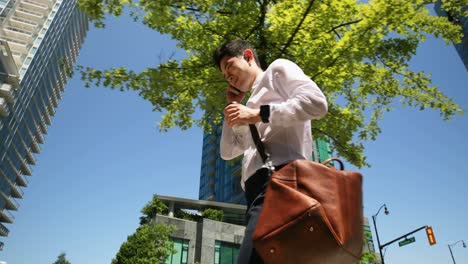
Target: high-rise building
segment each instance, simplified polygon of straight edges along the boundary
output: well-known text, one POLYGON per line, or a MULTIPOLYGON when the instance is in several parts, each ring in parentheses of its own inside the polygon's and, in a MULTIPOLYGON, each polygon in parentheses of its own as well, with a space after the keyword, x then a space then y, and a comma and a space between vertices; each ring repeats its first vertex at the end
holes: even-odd
MULTIPOLYGON (((221 135, 222 124, 213 126, 213 133, 204 133, 202 155, 200 180, 199 195, 199 200, 207 200, 227 203, 242 204, 246 204, 243 191, 240 186, 241 168, 241 157, 231 161, 226 161, 221 158, 219 150, 221 135)), ((311 160, 321 162, 331 157, 331 150, 328 142, 321 140, 315 140, 311 160)))
POLYGON ((230 161, 226 161, 221 158, 219 149, 221 136, 222 124, 212 126, 212 133, 204 133, 202 152, 201 168, 199 194, 199 200, 205 200, 214 201, 237 204, 245 204, 244 194, 240 184, 241 174, 241 162, 242 158, 240 157, 230 161))
POLYGON ((30 166, 36 163, 35 154, 40 152, 40 144, 44 143, 43 134, 47 134, 47 126, 51 124, 51 118, 54 114, 67 80, 66 69, 71 69, 75 61, 89 26, 87 16, 76 8, 76 0, 0 0, 0 157, 0 236, 7 236, 9 231, 3 223, 13 223, 14 217, 10 211, 18 210, 18 204, 16 200, 23 197, 22 187, 28 187, 27 176, 33 175, 30 166))
MULTIPOLYGON (((448 12, 443 9, 441 5, 441 0, 440 0, 435 3, 434 8, 437 14, 441 16, 447 17, 449 21, 458 25, 462 26, 463 36, 461 43, 455 44, 455 47, 467 70, 468 70, 468 18, 460 14, 448 12)), ((463 10, 466 12, 468 7, 464 6, 463 10)))

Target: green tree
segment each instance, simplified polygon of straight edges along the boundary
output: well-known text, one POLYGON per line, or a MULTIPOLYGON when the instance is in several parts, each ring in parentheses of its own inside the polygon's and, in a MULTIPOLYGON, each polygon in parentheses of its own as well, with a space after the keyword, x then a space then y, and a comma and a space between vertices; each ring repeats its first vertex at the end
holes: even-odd
POLYGON ((173 243, 170 239, 170 235, 174 232, 175 227, 171 225, 159 224, 151 222, 150 224, 138 227, 135 233, 127 237, 127 241, 122 244, 116 256, 112 261, 112 264, 161 264, 174 252, 173 247, 173 243))
POLYGON ((361 257, 360 261, 357 263, 355 264, 369 264, 374 263, 376 262, 378 257, 377 256, 375 253, 365 252, 361 257))
MULTIPOLYGON (((364 252, 361 257, 360 261, 355 264, 369 264, 374 263, 377 261, 378 257, 376 254, 368 251, 369 252, 364 252)), ((370 231, 364 233, 365 237, 363 242, 368 248, 370 250, 369 246, 369 242, 372 238, 370 231)))
MULTIPOLYGON (((225 103, 224 95, 226 82, 211 62, 212 51, 228 39, 239 38, 246 39, 256 47, 263 67, 280 57, 293 60, 321 87, 329 101, 329 112, 326 117, 314 123, 313 133, 316 137, 328 140, 338 155, 358 166, 369 165, 365 159, 363 142, 374 140, 381 131, 379 124, 385 113, 400 104, 421 109, 431 108, 439 112, 443 120, 448 120, 462 111, 456 103, 431 84, 431 76, 427 72, 411 70, 408 63, 415 53, 418 46, 430 35, 443 38, 448 42, 460 42, 462 35, 461 26, 445 18, 431 15, 429 9, 436 0, 372 0, 368 1, 350 0, 291 0, 287 1, 265 0, 250 1, 232 0, 79 0, 78 4, 98 26, 104 26, 106 14, 121 16, 125 7, 129 9, 133 19, 163 34, 170 34, 179 48, 186 51, 186 58, 180 61, 168 60, 155 67, 138 72, 122 67, 107 69, 96 69, 80 66, 76 67, 88 87, 93 84, 123 90, 137 90, 140 96, 152 103, 154 110, 165 112, 159 126, 163 130, 177 126, 185 130, 196 124, 209 129, 208 121, 221 121, 220 113, 225 103), (194 120, 196 108, 203 110, 205 114, 201 118, 194 120)), ((443 7, 449 12, 466 16, 468 10, 462 11, 462 6, 468 5, 468 0, 443 0, 443 7)))
POLYGON ((141 213, 144 215, 140 217, 140 225, 142 225, 149 224, 156 215, 156 214, 160 214, 167 215, 168 213, 168 209, 167 205, 162 202, 162 201, 158 199, 156 194, 154 194, 152 200, 150 201, 142 208, 141 213))
POLYGON ((192 221, 199 222, 202 220, 202 216, 200 215, 196 212, 180 209, 176 209, 178 210, 175 210, 174 216, 177 218, 192 221))
POLYGON ((215 209, 207 208, 209 209, 205 209, 202 213, 202 218, 205 218, 210 219, 216 221, 223 221, 224 217, 224 211, 215 209))
POLYGON ((70 262, 66 259, 66 255, 65 253, 61 253, 58 257, 56 261, 53 263, 51 264, 71 264, 71 262, 70 262))

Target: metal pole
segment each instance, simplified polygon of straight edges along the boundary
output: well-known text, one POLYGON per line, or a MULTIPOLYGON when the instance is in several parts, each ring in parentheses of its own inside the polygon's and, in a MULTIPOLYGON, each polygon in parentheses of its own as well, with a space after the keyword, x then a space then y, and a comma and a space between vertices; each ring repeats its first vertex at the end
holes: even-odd
POLYGON ((456 263, 451 247, 456 245, 457 244, 461 242, 463 243, 463 247, 466 248, 466 245, 464 240, 460 240, 452 244, 448 244, 448 246, 452 259, 454 264, 456 264, 456 263))
POLYGON ((415 230, 410 232, 395 239, 381 246, 383 248, 401 239, 402 238, 404 238, 408 236, 427 227, 428 226, 424 226, 422 227, 421 227, 415 230))
POLYGON ((375 231, 378 245, 381 261, 382 264, 385 264, 384 260, 384 256, 383 256, 381 248, 380 243, 379 237, 376 225, 376 215, 373 215, 372 217, 375 231))
POLYGON ((453 255, 451 248, 451 247, 452 246, 448 245, 449 250, 454 264, 456 264, 456 262, 453 255))

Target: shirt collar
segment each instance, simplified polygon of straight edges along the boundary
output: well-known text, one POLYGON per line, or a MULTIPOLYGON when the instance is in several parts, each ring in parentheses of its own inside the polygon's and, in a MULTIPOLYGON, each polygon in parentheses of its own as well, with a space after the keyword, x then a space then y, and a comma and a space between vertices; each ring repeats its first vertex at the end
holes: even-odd
POLYGON ((255 81, 253 83, 252 88, 252 92, 257 89, 258 86, 261 81, 262 80, 265 73, 263 70, 261 73, 257 75, 255 81))

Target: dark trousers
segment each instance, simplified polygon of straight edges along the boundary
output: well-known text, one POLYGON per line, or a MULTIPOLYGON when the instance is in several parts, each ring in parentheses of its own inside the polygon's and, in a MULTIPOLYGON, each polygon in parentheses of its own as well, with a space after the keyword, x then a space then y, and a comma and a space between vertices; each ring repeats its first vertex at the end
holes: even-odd
POLYGON ((240 250, 237 263, 240 264, 264 264, 261 258, 255 250, 253 244, 252 238, 261 210, 262 210, 265 193, 266 185, 270 176, 270 172, 266 169, 260 169, 245 182, 245 196, 247 201, 246 222, 246 227, 243 241, 240 250))

